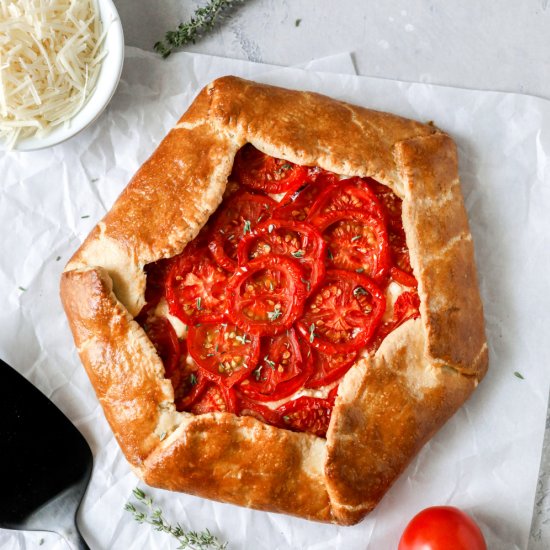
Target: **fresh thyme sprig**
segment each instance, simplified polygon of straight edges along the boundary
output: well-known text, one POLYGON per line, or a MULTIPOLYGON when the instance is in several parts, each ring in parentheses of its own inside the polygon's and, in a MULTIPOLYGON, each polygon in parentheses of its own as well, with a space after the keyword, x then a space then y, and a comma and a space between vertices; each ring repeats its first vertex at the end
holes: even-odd
POLYGON ((232 9, 237 5, 243 3, 245 0, 210 0, 207 5, 196 10, 192 18, 186 23, 181 23, 175 31, 168 31, 165 35, 165 39, 154 44, 154 50, 165 58, 169 56, 173 49, 190 43, 194 43, 207 32, 213 29, 217 22, 226 15, 232 9))
POLYGON ((179 523, 174 526, 168 523, 164 517, 161 509, 154 507, 153 499, 147 495, 140 489, 136 487, 132 492, 137 501, 143 505, 146 509, 138 509, 135 504, 131 502, 127 502, 124 509, 132 514, 135 520, 140 524, 145 523, 152 525, 156 530, 170 534, 176 538, 180 544, 177 550, 224 550, 228 547, 226 542, 222 543, 207 529, 201 532, 191 531, 186 531, 179 523))

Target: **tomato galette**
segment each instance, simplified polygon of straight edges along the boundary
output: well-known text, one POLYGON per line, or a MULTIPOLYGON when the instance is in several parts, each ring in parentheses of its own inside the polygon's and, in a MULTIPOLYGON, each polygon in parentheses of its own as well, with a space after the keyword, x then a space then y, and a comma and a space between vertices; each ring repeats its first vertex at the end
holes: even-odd
POLYGON ((352 524, 371 511, 419 449, 467 398, 487 370, 487 350, 471 240, 458 180, 455 146, 450 138, 433 126, 342 103, 313 93, 295 92, 225 76, 207 86, 137 174, 70 261, 63 275, 61 294, 78 351, 120 446, 139 477, 151 485, 265 510, 288 513, 315 520, 352 524))

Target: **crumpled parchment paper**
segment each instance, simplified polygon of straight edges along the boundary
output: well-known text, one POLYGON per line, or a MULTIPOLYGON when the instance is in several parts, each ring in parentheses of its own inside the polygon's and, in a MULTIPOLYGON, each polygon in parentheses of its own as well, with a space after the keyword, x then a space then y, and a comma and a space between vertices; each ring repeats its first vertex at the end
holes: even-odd
MULTIPOLYGON (((164 61, 154 55, 128 47, 122 80, 110 107, 93 126, 75 138, 52 149, 31 153, 7 153, 0 155, 0 219, 3 225, 0 240, 0 355, 49 396, 85 435, 95 456, 93 476, 79 515, 79 525, 92 550, 176 548, 178 543, 146 526, 139 526, 123 508, 137 482, 115 442, 76 353, 58 297, 59 276, 67 260, 206 82, 224 74, 234 74, 286 87, 318 91, 340 99, 426 121, 431 120, 454 137, 459 147, 462 186, 474 239, 490 349, 490 373, 471 398, 420 453, 371 515, 356 527, 345 527, 317 524, 282 515, 258 512, 174 493, 146 488, 171 519, 197 530, 207 527, 229 543, 231 549, 395 549, 402 529, 414 514, 428 505, 451 504, 467 510, 480 523, 490 549, 526 549, 543 438, 550 378, 550 321, 547 277, 550 272, 550 103, 536 98, 511 94, 464 90, 338 74, 325 71, 354 72, 350 57, 332 59, 323 65, 325 72, 280 68, 181 52, 164 61)), ((10 550, 32 548, 67 548, 55 534, 0 531, 0 547, 10 550)))

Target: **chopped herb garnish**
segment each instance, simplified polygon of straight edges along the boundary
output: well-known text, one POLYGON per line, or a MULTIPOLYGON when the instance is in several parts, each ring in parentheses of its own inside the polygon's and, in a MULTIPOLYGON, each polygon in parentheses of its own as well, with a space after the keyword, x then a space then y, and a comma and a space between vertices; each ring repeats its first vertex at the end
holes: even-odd
POLYGON ((361 235, 357 235, 351 238, 351 242, 354 242, 360 239, 361 239, 361 235))
POLYGON ((251 231, 251 223, 249 220, 245 220, 244 222, 243 235, 246 235, 246 233, 251 231))
POLYGON ((90 215, 85 215, 81 216, 81 219, 86 219, 90 217, 90 215))
POLYGON ((520 379, 524 380, 524 376, 520 373, 517 371, 514 372, 514 376, 515 376, 520 379))
POLYGON ((367 295, 367 292, 363 287, 359 286, 355 288, 353 292, 354 296, 357 297, 361 295, 367 295))
POLYGON ((202 301, 201 297, 198 297, 196 300, 196 308, 197 310, 201 310, 202 309, 201 305, 201 301, 202 301))
POLYGON ((27 289, 24 287, 20 286, 18 287, 20 291, 25 292, 27 289))
POLYGON ((296 258, 302 258, 304 255, 305 254, 303 250, 299 250, 292 252, 291 255, 296 258))
POLYGON ((307 292, 309 292, 311 287, 311 285, 310 281, 306 280, 303 278, 301 278, 301 280, 306 286, 307 292))
POLYGON ((247 339, 247 335, 245 334, 243 335, 236 335, 235 338, 238 341, 243 345, 251 342, 251 340, 247 339))
POLYGON ((189 377, 191 385, 194 386, 197 384, 197 378, 195 373, 191 373, 190 377, 189 377))
POLYGON ((267 313, 269 321, 274 321, 279 318, 282 314, 281 307, 279 304, 276 304, 273 311, 267 313))
POLYGON ((99 178, 93 178, 92 180, 91 178, 91 183, 95 183, 95 182, 99 181, 99 178))
POLYGON ((57 256, 56 259, 56 261, 59 261, 61 258, 61 256, 57 256))
POLYGON ((264 362, 272 369, 274 369, 276 365, 276 363, 268 358, 267 354, 264 358, 264 362))
POLYGON ((44 538, 41 538, 39 541, 39 546, 42 546, 43 545, 45 541, 44 538))
POLYGON ((162 432, 159 437, 159 438, 161 441, 165 439, 166 435, 167 435, 166 432, 162 432))
POLYGON ((292 165, 290 163, 286 163, 281 166, 281 170, 288 170, 292 168, 292 165))
POLYGON ((286 415, 284 417, 283 415, 283 420, 287 423, 291 422, 290 421, 290 417, 286 415))
POLYGON ((300 18, 299 18, 295 20, 295 27, 299 27, 301 23, 302 19, 300 18))
POLYGON ((363 273, 365 271, 364 268, 359 268, 355 270, 357 271, 355 272, 359 273, 363 273))
POLYGON ((252 372, 253 375, 257 382, 258 380, 259 382, 261 375, 261 371, 263 367, 264 366, 260 365, 252 372))
POLYGON ((330 249, 327 248, 327 257, 331 260, 335 259, 334 258, 332 253, 330 249))
POLYGON ((315 334, 315 325, 316 324, 312 323, 309 328, 309 334, 310 332, 309 340, 311 344, 313 342, 316 335, 315 334))
POLYGON ((227 543, 223 543, 207 529, 201 532, 191 531, 187 531, 179 523, 174 526, 167 522, 161 509, 154 506, 154 502, 152 498, 147 496, 142 490, 136 487, 133 491, 133 495, 144 508, 140 510, 133 502, 127 502, 123 509, 132 514, 135 521, 141 524, 146 523, 152 526, 159 532, 164 532, 173 536, 181 545, 177 548, 192 550, 225 550, 227 547, 227 543))

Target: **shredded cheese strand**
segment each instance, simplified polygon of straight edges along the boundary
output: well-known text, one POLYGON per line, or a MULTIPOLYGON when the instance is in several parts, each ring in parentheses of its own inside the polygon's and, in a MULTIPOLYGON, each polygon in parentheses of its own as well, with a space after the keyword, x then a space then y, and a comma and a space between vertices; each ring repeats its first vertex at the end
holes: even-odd
POLYGON ((0 0, 0 140, 4 140, 6 148, 11 148, 21 139, 33 136, 41 137, 61 124, 66 124, 80 111, 95 88, 102 60, 106 53, 102 45, 107 31, 101 27, 96 0, 0 0))

